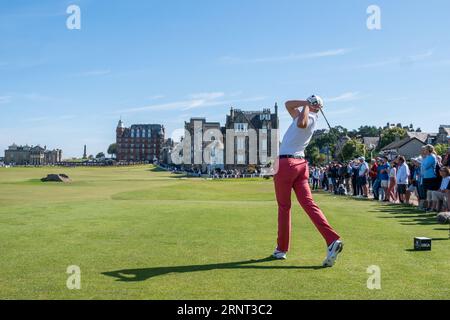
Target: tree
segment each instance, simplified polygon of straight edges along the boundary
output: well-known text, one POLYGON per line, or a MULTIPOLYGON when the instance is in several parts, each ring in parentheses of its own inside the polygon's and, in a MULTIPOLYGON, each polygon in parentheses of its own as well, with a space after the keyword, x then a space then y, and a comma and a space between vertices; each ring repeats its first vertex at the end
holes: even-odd
POLYGON ((110 155, 115 156, 117 155, 117 145, 118 144, 114 143, 112 144, 108 147, 107 153, 110 155))
POLYGON ((365 154, 365 145, 356 139, 351 139, 343 146, 341 155, 345 161, 347 161, 363 155, 365 154))
POLYGON ((437 144, 436 146, 435 144, 435 149, 436 153, 442 157, 443 157, 447 154, 448 146, 445 144, 437 144))
POLYGON ((324 132, 314 137, 309 146, 311 151, 313 147, 317 147, 320 151, 327 147, 330 149, 330 153, 334 153, 334 148, 340 137, 343 136, 347 135, 348 132, 349 131, 341 126, 336 126, 338 127, 333 128, 328 132, 324 132))
POLYGON ((308 153, 308 157, 310 161, 314 164, 317 164, 319 160, 320 155, 320 151, 318 147, 314 146, 316 147, 312 147, 308 153))
POLYGON ((380 134, 380 129, 374 126, 362 126, 356 131, 357 135, 358 135, 362 137, 378 137, 380 134))
POLYGON ((101 152, 96 155, 96 159, 98 159, 105 158, 105 154, 102 152, 101 152))
POLYGON ((397 139, 403 139, 407 136, 407 132, 405 129, 397 127, 392 127, 394 128, 389 128, 384 130, 381 134, 380 147, 380 149, 388 145, 393 142, 397 139))

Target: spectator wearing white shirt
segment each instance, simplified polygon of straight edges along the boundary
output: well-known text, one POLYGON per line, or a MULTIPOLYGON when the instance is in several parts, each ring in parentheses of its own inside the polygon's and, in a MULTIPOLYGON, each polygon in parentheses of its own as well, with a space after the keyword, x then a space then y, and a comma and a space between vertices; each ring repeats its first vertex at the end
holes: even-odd
POLYGON ((359 168, 358 175, 358 183, 361 187, 363 192, 363 196, 368 199, 368 180, 369 166, 364 157, 360 157, 358 160, 360 165, 356 166, 359 168))
POLYGON ((407 189, 409 183, 409 179, 410 171, 408 166, 406 163, 406 159, 402 156, 398 156, 397 161, 398 167, 396 175, 397 185, 397 190, 400 202, 400 203, 404 203, 407 189))
POLYGON ((366 158, 362 157, 358 159, 361 164, 359 168, 359 183, 360 183, 363 190, 364 198, 368 198, 369 196, 369 189, 368 182, 367 178, 369 174, 369 164, 366 162, 366 158))
POLYGON ((436 191, 432 191, 432 205, 431 210, 433 211, 440 212, 441 208, 441 202, 448 202, 448 199, 445 198, 448 196, 448 192, 450 181, 450 171, 448 167, 442 167, 440 170, 440 174, 442 178, 442 182, 440 188, 436 191))
POLYGON ((312 180, 313 190, 318 190, 319 186, 320 176, 320 169, 317 167, 316 166, 313 170, 312 175, 312 180))

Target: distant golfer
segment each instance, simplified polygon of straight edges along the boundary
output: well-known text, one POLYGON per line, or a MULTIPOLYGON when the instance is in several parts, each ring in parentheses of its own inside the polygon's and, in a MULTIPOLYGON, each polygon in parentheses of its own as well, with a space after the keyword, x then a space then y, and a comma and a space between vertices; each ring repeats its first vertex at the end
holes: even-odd
POLYGON ((317 96, 312 96, 306 101, 290 101, 286 102, 286 109, 293 118, 293 122, 284 136, 280 151, 278 170, 274 178, 276 195, 278 206, 278 246, 272 257, 278 259, 285 259, 290 246, 291 220, 291 189, 295 191, 298 201, 324 238, 328 246, 327 256, 323 263, 323 267, 331 267, 334 265, 338 255, 343 249, 343 243, 339 240, 340 237, 329 224, 325 216, 313 200, 309 184, 309 172, 308 163, 305 159, 305 151, 313 135, 318 119, 318 113, 323 106, 323 100, 317 96))

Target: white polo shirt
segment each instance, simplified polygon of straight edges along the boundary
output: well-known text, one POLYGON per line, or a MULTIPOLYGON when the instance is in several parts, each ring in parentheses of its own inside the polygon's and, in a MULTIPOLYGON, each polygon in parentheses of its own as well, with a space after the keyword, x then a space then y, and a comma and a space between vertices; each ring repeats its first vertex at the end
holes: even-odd
POLYGON ((294 119, 291 125, 284 136, 280 149, 280 155, 289 155, 300 156, 304 157, 306 148, 310 142, 312 137, 315 130, 318 119, 318 114, 309 112, 308 127, 304 129, 299 128, 297 124, 298 122, 298 117, 294 119))

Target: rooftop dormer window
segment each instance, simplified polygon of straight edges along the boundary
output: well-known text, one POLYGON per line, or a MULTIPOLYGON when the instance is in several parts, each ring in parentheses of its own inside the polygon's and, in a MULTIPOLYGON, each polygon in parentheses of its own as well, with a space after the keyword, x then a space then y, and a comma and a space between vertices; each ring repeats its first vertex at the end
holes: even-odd
POLYGON ((248 132, 248 124, 246 123, 235 123, 234 128, 235 132, 248 132))

